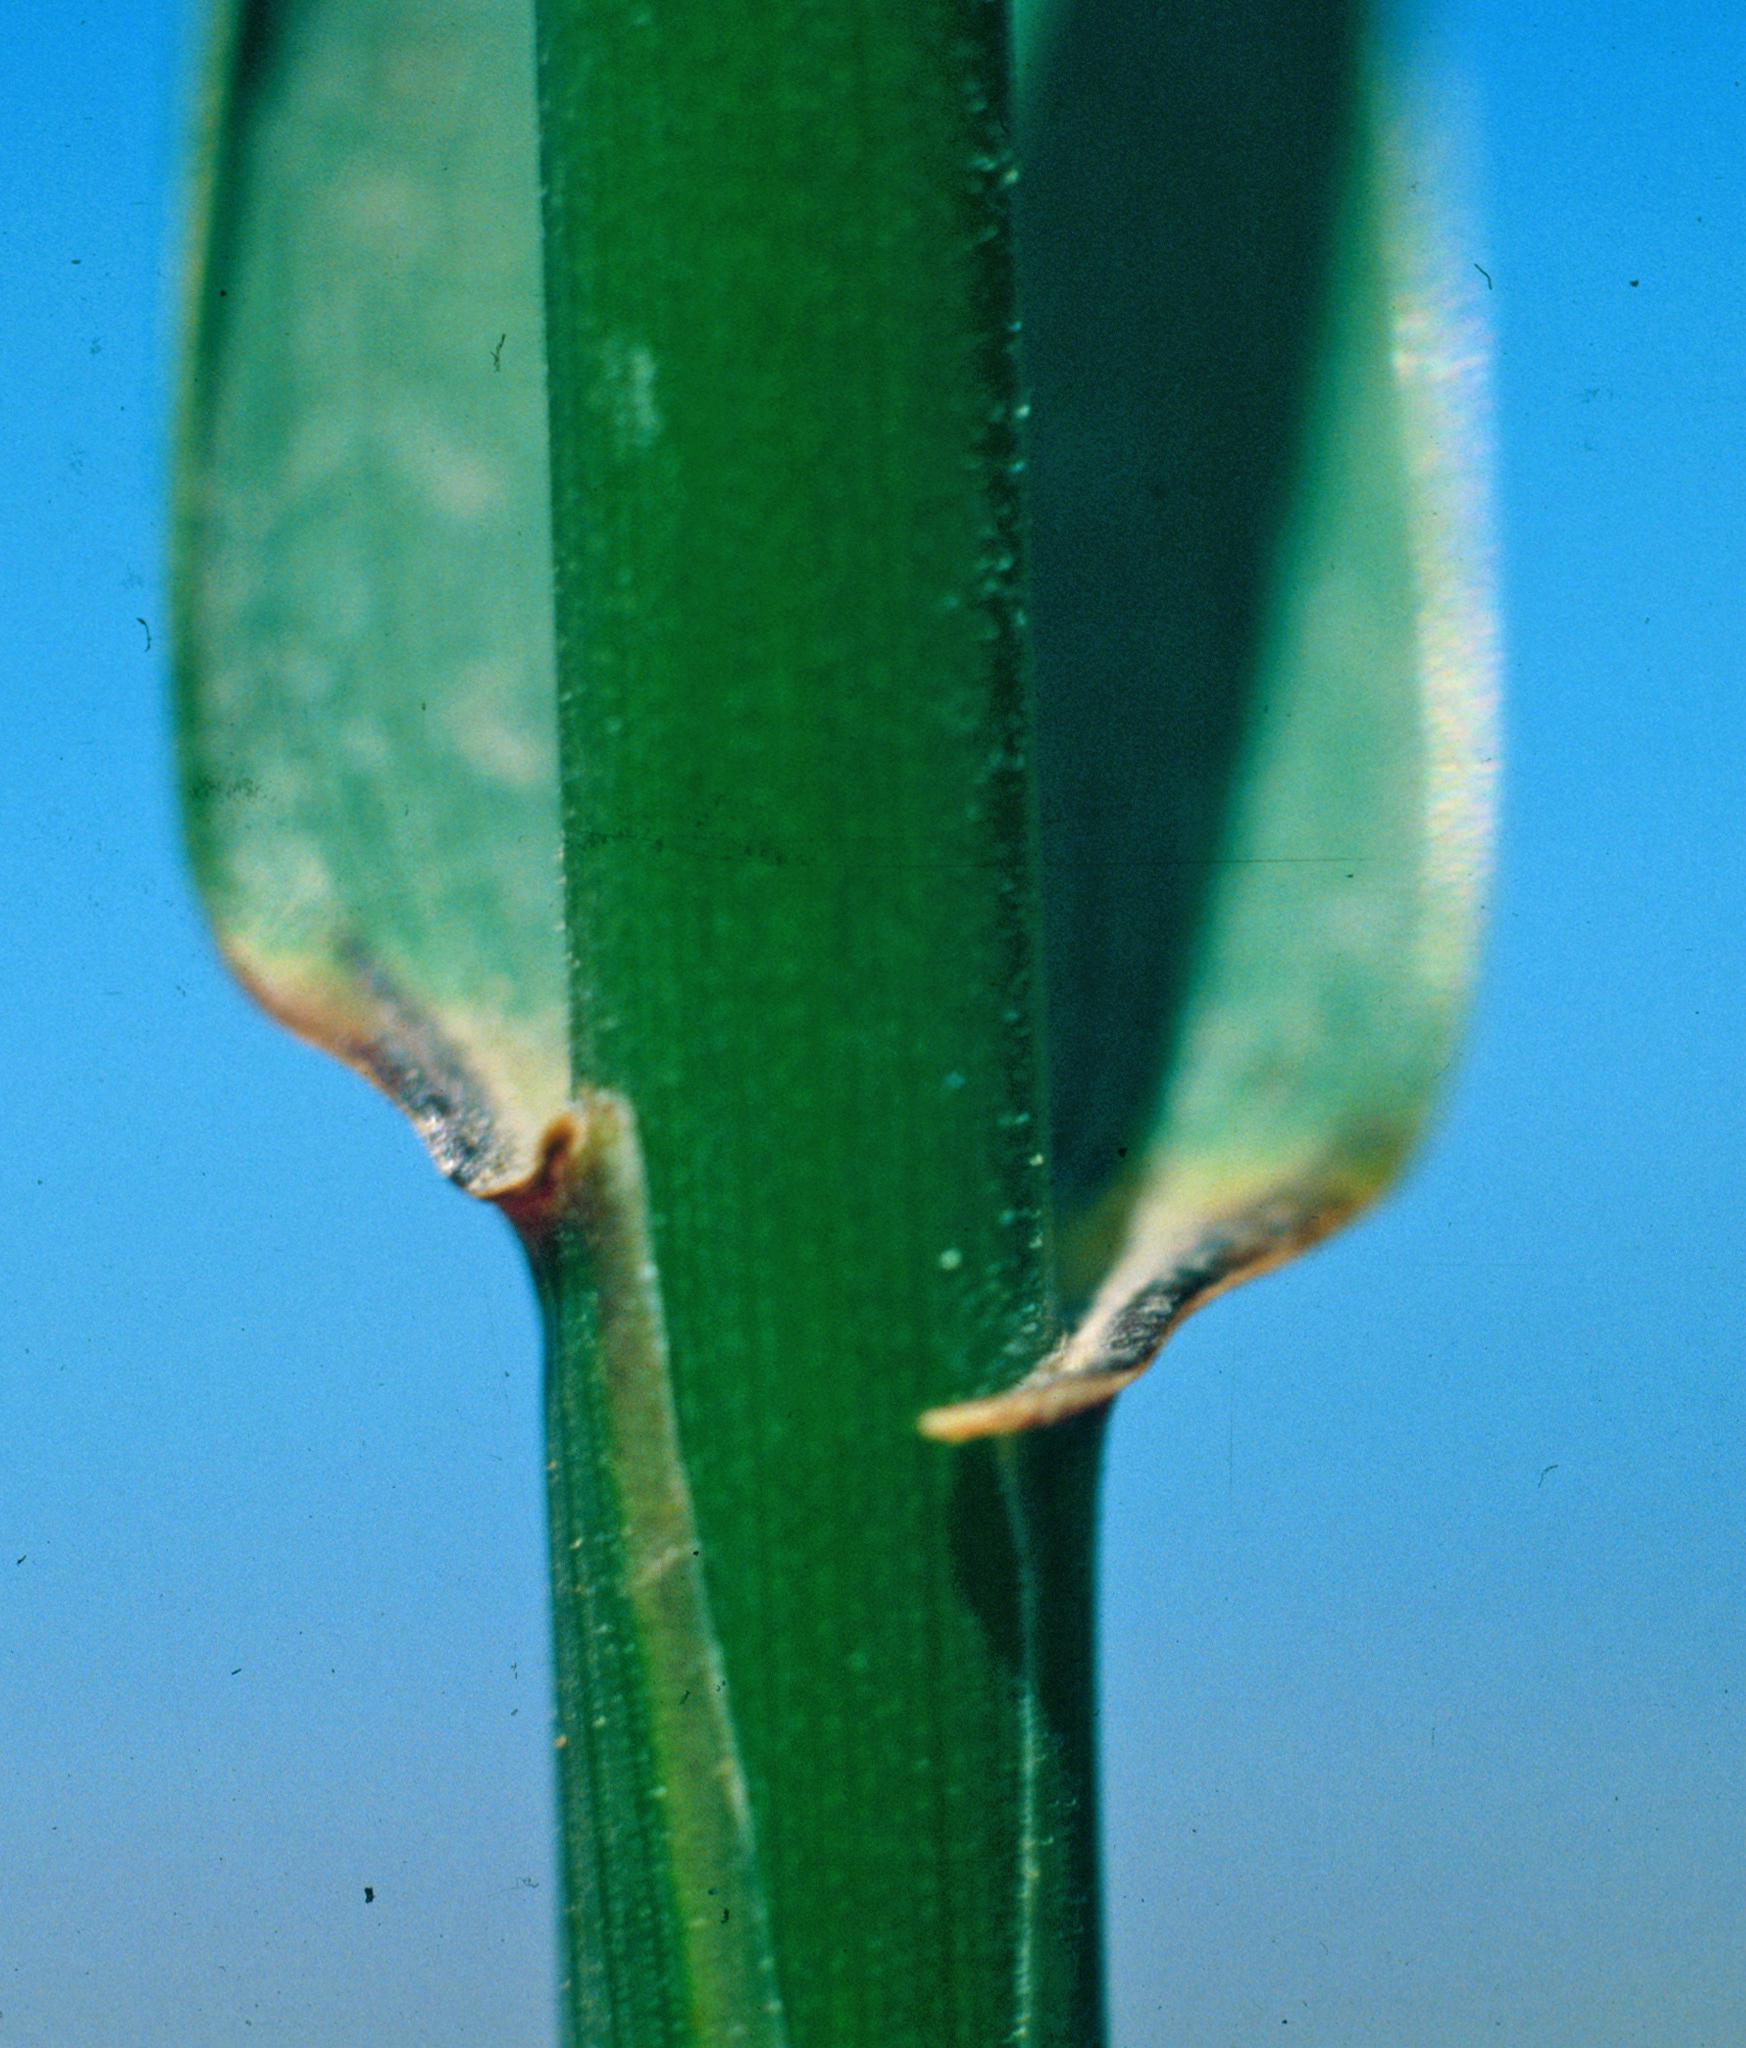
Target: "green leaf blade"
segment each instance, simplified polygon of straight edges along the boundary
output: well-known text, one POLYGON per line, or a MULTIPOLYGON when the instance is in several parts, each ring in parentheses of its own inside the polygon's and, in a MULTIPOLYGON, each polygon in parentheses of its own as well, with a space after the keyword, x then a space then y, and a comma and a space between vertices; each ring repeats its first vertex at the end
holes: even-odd
POLYGON ((1449 583, 1450 568, 1482 549, 1473 514, 1443 479, 1456 429, 1438 384, 1464 374, 1457 334, 1422 333, 1432 316, 1396 272, 1411 248, 1406 225, 1387 216, 1405 173, 1367 153, 1355 172, 1338 240, 1324 368, 1312 398, 1297 498, 1281 542, 1275 601, 1259 665, 1241 781, 1178 1056, 1149 1145, 1156 1172, 1246 1186, 1316 1167, 1380 1186, 1406 1156, 1458 1044, 1477 938, 1476 899, 1489 824, 1491 674, 1484 620, 1449 583))
POLYGON ((176 533, 178 738, 188 836, 206 908, 228 959, 269 1010, 372 1077, 412 1115, 443 1168, 478 1193, 513 1185, 533 1169, 544 1125, 566 1105, 567 1080, 531 6, 486 0, 251 1, 224 14, 214 40, 213 113, 190 309, 176 533))
MULTIPOLYGON (((1102 1186, 1070 1208, 1062 1227, 1067 1288, 1091 1302, 1083 1321, 1051 1356, 1004 1394, 928 1410, 922 1429, 948 1442, 1046 1424, 1100 1405, 1139 1376, 1184 1316, 1239 1280, 1272 1269, 1325 1237, 1382 1193, 1413 1151, 1456 1053, 1473 971, 1491 823, 1495 719, 1476 324, 1458 311, 1429 209, 1409 204, 1408 154, 1364 99, 1351 122, 1322 287, 1306 304, 1315 339, 1290 493, 1280 523, 1249 672, 1231 677, 1242 711, 1228 784, 1203 761, 1201 785, 1217 793, 1223 821, 1201 873, 1179 998, 1155 1047, 1153 1097, 1105 1157, 1102 1186)), ((1087 989, 1050 983, 1070 1033, 1086 1015, 1087 989)), ((1143 835, 1101 855, 1149 873, 1143 835)), ((1156 933, 1163 955, 1182 954, 1181 926, 1156 933)), ((1105 1075, 1104 1114, 1129 1082, 1105 1075)), ((1067 828, 1072 857, 1086 859, 1084 835, 1067 828)))

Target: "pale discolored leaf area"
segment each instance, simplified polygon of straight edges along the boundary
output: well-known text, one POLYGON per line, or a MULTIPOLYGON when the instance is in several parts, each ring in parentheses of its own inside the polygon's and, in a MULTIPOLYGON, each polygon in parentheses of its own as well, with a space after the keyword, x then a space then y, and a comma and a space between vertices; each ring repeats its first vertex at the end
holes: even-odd
POLYGON ((482 1195, 527 1177, 543 1130, 568 1100, 568 1062, 558 811, 532 7, 494 0, 254 0, 223 13, 214 38, 192 278, 177 535, 179 730, 186 821, 200 887, 227 959, 261 1001, 291 1027, 369 1074, 411 1115, 445 1173, 482 1195))

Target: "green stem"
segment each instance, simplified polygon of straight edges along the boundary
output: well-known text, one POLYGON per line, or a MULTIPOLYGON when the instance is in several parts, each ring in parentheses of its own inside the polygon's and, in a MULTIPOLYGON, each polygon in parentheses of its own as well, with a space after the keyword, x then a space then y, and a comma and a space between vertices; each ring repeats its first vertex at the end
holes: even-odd
POLYGON ((1023 1816, 1016 2042, 1087 2043, 1102 2039, 1103 2009, 1095 1715, 1091 1675, 1095 1654, 1094 1528, 1106 1409, 1044 1431, 1003 1439, 996 1446, 1019 1576, 1022 1672, 1023 1816))
MULTIPOLYGON (((673 1410, 659 1295, 652 1282, 643 1169, 625 1105, 599 1095, 557 1130, 542 1180, 509 1205, 530 1256, 546 1321, 548 1458, 564 1884, 562 2014, 565 2039, 577 2048, 652 2048, 713 2043, 782 2048, 787 2041, 752 1822, 673 1410)), ((1016 2044, 1086 2044, 1100 2040, 1102 2003, 1092 1694, 1092 1527, 1104 1417, 1100 1412, 1056 1430, 964 1451, 951 1521, 963 1592, 1011 1673, 1016 1714, 1008 2040, 1016 2044)))
POLYGON ((574 2042, 635 2048, 684 2040, 783 2048, 784 2034, 744 1778, 729 1716, 670 1391, 665 1334, 651 1260, 641 1159, 627 1106, 597 1094, 557 1128, 537 1196, 516 1201, 546 1322, 548 1472, 553 1576, 566 1943, 565 2016, 574 2042))
MULTIPOLYGON (((924 1442, 921 1411, 1012 1383, 1057 1336, 1048 1228, 1029 707, 1021 635, 1004 12, 993 0, 782 0, 757 10, 628 0, 544 0, 540 13, 554 505, 575 1093, 630 1106, 647 1175, 649 1244, 704 1591, 691 1620, 604 1607, 596 1625, 635 1643, 644 1692, 566 1650, 565 1711, 592 1719, 610 1765, 570 1862, 573 1897, 605 1925, 638 2048, 709 2048, 693 2014, 699 1975, 746 1964, 685 1949, 710 1877, 643 1755, 655 1672, 699 1652, 653 1636, 712 1622, 727 1736, 743 1767, 776 1974, 791 2048, 1088 2048, 1100 2038, 1089 1647, 1094 1428, 1008 1449, 924 1442), (620 1837, 626 1901, 586 1890, 620 1837)), ((562 1530, 607 1585, 635 1477, 568 1418, 600 1413, 599 1387, 573 1394, 554 1434, 562 1530)), ((596 1248, 576 1233, 548 1284, 554 1330, 584 1325, 610 1290, 596 1248)), ((608 1371, 598 1347, 560 1341, 554 1372, 590 1385, 608 1371)), ((578 2004, 579 2039, 619 2039, 578 2004)))

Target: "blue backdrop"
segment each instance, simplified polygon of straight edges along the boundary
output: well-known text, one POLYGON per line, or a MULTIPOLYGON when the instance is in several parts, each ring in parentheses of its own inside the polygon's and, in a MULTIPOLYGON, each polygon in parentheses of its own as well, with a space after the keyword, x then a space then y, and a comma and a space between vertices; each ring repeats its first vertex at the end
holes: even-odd
MULTIPOLYGON (((1268 2040, 1337 2048, 1698 2048, 1746 2041, 1746 1457, 1742 1436, 1743 556, 1746 425, 1746 30, 1734 5, 1629 0, 1579 12, 1444 0, 1417 33, 1471 115, 1477 188, 1465 254, 1493 279, 1511 764, 1485 992, 1440 1138, 1408 1189, 1372 1223, 1193 1323, 1116 1421, 1106 1509, 1106 1740, 1116 2036, 1121 2048, 1219 2048, 1268 2040)), ((12 2048, 480 2048, 551 2040, 552 1905, 534 1313, 508 1232, 440 1183, 393 1112, 258 1018, 217 972, 179 869, 166 749, 162 503, 179 130, 189 26, 172 0, 14 0, 0 20, 0 352, 5 978, 0 1020, 0 2041, 12 2048)))

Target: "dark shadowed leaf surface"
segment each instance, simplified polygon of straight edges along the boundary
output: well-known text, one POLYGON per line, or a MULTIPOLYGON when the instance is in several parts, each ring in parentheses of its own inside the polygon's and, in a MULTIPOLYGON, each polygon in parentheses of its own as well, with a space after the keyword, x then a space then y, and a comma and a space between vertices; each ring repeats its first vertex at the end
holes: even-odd
MULTIPOLYGON (((1075 125, 1087 79, 1125 96, 1095 56, 1061 83, 1045 73, 1032 109, 1043 176, 1030 220, 1038 419, 1037 620, 1057 1177, 1066 1293, 1094 1305, 1072 1337, 1009 1395, 929 1413, 929 1433, 953 1438, 1043 1423, 1106 1399, 1146 1366, 1175 1322, 1214 1293, 1309 1246, 1382 1191, 1412 1149, 1455 1050, 1474 960, 1492 807, 1493 679, 1481 474, 1480 339, 1409 169, 1345 69, 1338 19, 1317 25, 1273 155, 1240 115, 1218 118, 1174 189, 1202 180, 1214 227, 1166 203, 1124 154, 1115 193, 1134 202, 1086 258, 1052 218, 1114 144, 1075 125), (1158 350, 1125 364, 1082 311, 1057 310, 1075 277, 1100 263, 1130 351, 1136 310, 1161 322, 1158 350), (1181 337, 1162 322, 1170 297, 1222 310, 1181 337)), ((1070 16, 1052 48, 1060 65, 1077 30, 1070 16)), ((1218 59, 1183 76, 1219 79, 1218 59)), ((1224 108, 1249 98, 1231 77, 1224 108)))

